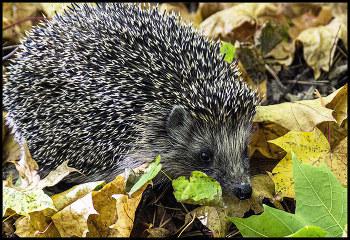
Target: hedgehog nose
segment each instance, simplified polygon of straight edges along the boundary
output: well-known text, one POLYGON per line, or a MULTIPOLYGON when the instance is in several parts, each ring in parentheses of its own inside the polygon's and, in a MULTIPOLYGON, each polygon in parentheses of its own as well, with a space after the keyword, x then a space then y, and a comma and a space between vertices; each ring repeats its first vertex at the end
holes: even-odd
POLYGON ((251 197, 252 193, 252 189, 250 185, 246 184, 242 185, 235 185, 234 188, 234 195, 241 200, 247 199, 251 197))

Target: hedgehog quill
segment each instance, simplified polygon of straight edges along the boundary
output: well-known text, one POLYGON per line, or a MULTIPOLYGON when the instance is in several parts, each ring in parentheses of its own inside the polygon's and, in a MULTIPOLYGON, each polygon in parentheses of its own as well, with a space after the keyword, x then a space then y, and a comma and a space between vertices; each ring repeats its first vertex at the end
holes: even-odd
POLYGON ((72 173, 64 179, 68 183, 80 183, 100 180, 111 181, 126 168, 132 168, 151 161, 158 155, 162 156, 163 170, 172 177, 189 176, 192 171, 201 171, 219 181, 224 192, 245 199, 250 198, 252 191, 250 184, 250 161, 247 148, 251 135, 252 123, 259 101, 257 91, 251 89, 239 79, 239 70, 235 62, 227 63, 220 52, 220 45, 205 37, 190 25, 183 24, 175 14, 160 13, 158 7, 144 9, 139 5, 115 3, 111 4, 97 4, 97 8, 86 4, 73 4, 62 15, 58 14, 50 21, 45 22, 43 27, 36 26, 28 34, 28 38, 23 40, 14 63, 9 69, 8 80, 4 87, 4 106, 8 112, 7 122, 14 130, 16 140, 21 143, 26 139, 31 155, 39 163, 39 174, 43 177, 68 159, 69 165, 86 174, 72 173))

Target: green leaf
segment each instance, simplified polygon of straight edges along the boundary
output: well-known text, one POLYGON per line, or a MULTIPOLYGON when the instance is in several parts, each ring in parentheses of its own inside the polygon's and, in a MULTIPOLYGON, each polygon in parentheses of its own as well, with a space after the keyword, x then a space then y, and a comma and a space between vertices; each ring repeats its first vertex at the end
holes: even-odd
POLYGON ((293 152, 292 153, 293 175, 295 187, 296 203, 296 214, 305 219, 305 221, 308 225, 317 226, 328 232, 327 237, 341 237, 344 229, 344 226, 347 222, 347 190, 342 186, 333 173, 324 162, 318 167, 310 166, 312 165, 301 163, 293 152))
POLYGON ((252 216, 246 219, 234 218, 228 218, 234 222, 244 237, 271 237, 298 236, 302 234, 322 236, 326 230, 326 237, 341 237, 344 230, 344 227, 347 223, 347 189, 342 186, 335 176, 323 162, 321 166, 316 167, 300 162, 292 151, 293 176, 295 188, 296 202, 296 214, 289 213, 268 207, 264 204, 264 213, 258 216, 252 216), (310 226, 319 227, 321 230, 314 228, 310 230, 310 226))
POLYGON ((228 62, 230 62, 233 58, 235 51, 235 47, 231 44, 227 42, 221 41, 222 45, 220 49, 221 54, 222 53, 225 53, 226 50, 225 60, 228 62))
POLYGON ((198 204, 210 206, 224 206, 222 199, 222 192, 220 184, 216 180, 209 176, 201 172, 197 171, 193 171, 189 180, 185 177, 180 177, 172 181, 172 183, 174 190, 174 195, 177 201, 185 203, 194 204, 198 204))
POLYGON ((321 228, 313 226, 305 226, 305 227, 301 229, 295 233, 287 236, 288 237, 321 237, 325 237, 327 233, 328 232, 323 231, 321 228))
POLYGON ((263 204, 264 212, 260 215, 255 215, 245 219, 233 217, 228 217, 236 226, 239 230, 243 237, 283 237, 294 233, 305 226, 302 220, 299 216, 273 208, 263 204))
POLYGON ((159 154, 155 159, 155 160, 150 163, 146 168, 147 173, 139 176, 141 177, 139 179, 136 183, 130 190, 129 195, 131 195, 144 185, 146 183, 150 180, 154 178, 159 172, 162 166, 162 164, 159 164, 161 158, 159 154))

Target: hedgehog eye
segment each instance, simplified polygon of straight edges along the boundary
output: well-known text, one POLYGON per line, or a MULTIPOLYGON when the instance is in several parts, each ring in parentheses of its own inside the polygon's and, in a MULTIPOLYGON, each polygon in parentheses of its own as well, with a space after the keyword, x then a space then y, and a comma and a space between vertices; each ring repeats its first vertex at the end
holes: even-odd
POLYGON ((206 151, 201 151, 199 156, 200 160, 206 162, 210 162, 212 157, 212 154, 210 152, 206 151))

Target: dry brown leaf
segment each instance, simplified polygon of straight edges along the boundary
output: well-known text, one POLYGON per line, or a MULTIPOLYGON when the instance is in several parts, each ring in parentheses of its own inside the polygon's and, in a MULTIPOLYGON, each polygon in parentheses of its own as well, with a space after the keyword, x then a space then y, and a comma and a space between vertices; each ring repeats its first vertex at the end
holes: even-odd
POLYGON ((263 56, 261 52, 254 44, 250 43, 241 43, 237 41, 236 41, 235 45, 234 45, 236 49, 234 56, 235 58, 239 59, 243 66, 245 70, 249 71, 260 72, 265 72, 266 68, 265 67, 265 62, 263 58, 263 56))
MULTIPOLYGON (((25 237, 35 237, 35 233, 38 231, 42 232, 47 228, 51 221, 51 218, 45 216, 42 211, 35 211, 30 213, 29 212, 30 218, 29 220, 26 216, 21 216, 15 223, 16 229, 15 234, 16 234, 22 238, 25 237)), ((45 233, 38 235, 38 237, 55 238, 59 237, 60 235, 55 225, 53 223, 47 230, 45 233)))
MULTIPOLYGON (((38 170, 38 166, 36 162, 31 158, 28 147, 26 141, 23 144, 23 154, 20 160, 21 161, 12 161, 16 166, 17 171, 18 171, 21 178, 21 185, 17 187, 13 186, 10 187, 21 190, 30 190, 36 187, 40 179, 39 175, 37 174, 36 170, 38 170)), ((12 185, 11 183, 8 184, 12 185)))
POLYGON ((296 2, 298 3, 292 2, 294 3, 280 3, 279 2, 278 7, 284 16, 290 19, 297 18, 306 13, 310 11, 315 14, 316 16, 322 7, 321 4, 317 3, 303 2, 296 2))
POLYGON ((201 2, 203 3, 199 3, 198 10, 200 12, 203 19, 203 20, 209 17, 217 12, 222 10, 227 9, 236 5, 240 3, 229 3, 211 2, 201 2))
POLYGON ((268 53, 264 56, 267 58, 268 57, 273 57, 274 59, 273 61, 283 65, 286 66, 292 65, 291 64, 292 62, 294 57, 295 49, 295 44, 293 43, 288 43, 284 41, 283 41, 280 43, 273 49, 268 53))
POLYGON ((339 126, 342 125, 343 121, 347 118, 347 111, 348 105, 347 107, 348 99, 348 93, 347 84, 340 89, 339 89, 325 98, 323 99, 326 105, 326 107, 334 110, 336 114, 335 119, 336 119, 339 126))
POLYGON ((99 214, 97 215, 91 215, 89 218, 89 229, 91 229, 87 236, 90 237, 106 237, 109 232, 109 226, 114 223, 116 216, 117 212, 116 207, 116 200, 110 197, 114 194, 124 194, 124 180, 121 176, 117 176, 117 178, 103 187, 100 191, 96 191, 92 192, 92 195, 94 207, 99 214), (94 231, 99 235, 93 235, 94 231))
MULTIPOLYGON (((253 193, 251 198, 247 200, 251 203, 251 208, 254 212, 256 214, 262 213, 264 210, 262 203, 265 198, 269 199, 273 199, 276 193, 275 188, 275 184, 271 177, 265 174, 258 174, 251 177, 251 185, 253 189, 253 193)), ((280 202, 278 201, 273 201, 274 206, 279 209, 283 211, 283 208, 280 202)))
POLYGON ((294 39, 304 30, 313 27, 323 26, 327 25, 332 18, 332 13, 330 8, 326 6, 323 6, 319 12, 317 16, 315 16, 312 9, 307 12, 301 16, 292 19, 294 26, 290 27, 288 32, 291 38, 294 39))
POLYGON ((118 195, 113 195, 111 196, 117 199, 117 213, 118 219, 116 223, 111 226, 110 225, 111 231, 111 235, 109 236, 116 237, 129 237, 131 232, 133 228, 133 224, 135 217, 135 213, 138 205, 142 197, 142 193, 137 196, 133 198, 129 199, 128 195, 116 194, 118 195))
POLYGON ((78 172, 80 173, 77 169, 69 167, 68 168, 68 164, 69 160, 67 160, 58 166, 56 170, 51 171, 47 176, 38 183, 37 187, 43 189, 44 187, 48 187, 56 185, 59 182, 66 176, 70 173, 73 172, 78 172))
POLYGON ((22 154, 21 147, 14 139, 14 133, 10 134, 9 133, 11 132, 7 125, 5 125, 6 120, 5 117, 7 113, 3 111, 3 122, 2 120, 3 126, 2 142, 3 158, 3 163, 19 160, 22 154))
MULTIPOLYGON (((346 2, 331 2, 329 3, 324 3, 332 10, 332 14, 336 19, 347 27, 348 21, 348 3, 346 2)), ((344 45, 347 46, 347 44, 344 45)))
POLYGON ((280 23, 273 23, 267 20, 255 34, 254 42, 255 46, 259 49, 264 56, 277 46, 283 39, 283 35, 287 29, 284 27, 288 26, 280 23))
POLYGON ((276 105, 264 106, 259 107, 256 115, 253 122, 257 122, 270 121, 276 123, 289 130, 301 131, 306 132, 311 132, 315 127, 318 124, 325 121, 336 121, 332 115, 333 110, 328 109, 323 107, 319 101, 319 106, 316 101, 315 104, 311 105, 305 104, 303 100, 298 102, 290 103, 284 103, 276 105))
POLYGON ((227 9, 218 12, 212 15, 206 19, 201 23, 200 28, 203 27, 205 35, 215 39, 216 40, 219 38, 224 41, 229 42, 233 45, 237 40, 240 42, 244 42, 249 36, 253 36, 255 32, 257 26, 256 25, 260 26, 264 23, 269 20, 272 22, 280 22, 285 23, 284 17, 279 13, 278 8, 274 4, 268 3, 243 3, 227 9))
POLYGON ((328 123, 329 123, 331 140, 331 147, 332 151, 335 147, 337 147, 340 142, 341 141, 348 136, 348 129, 346 128, 338 127, 340 126, 336 123, 334 122, 324 122, 318 125, 317 124, 317 128, 324 134, 327 139, 328 142, 329 140, 329 132, 328 123))
POLYGON ((87 221, 88 217, 92 214, 98 214, 93 206, 92 197, 91 192, 83 197, 74 202, 52 216, 52 220, 57 228, 59 232, 61 237, 85 237, 89 230, 88 228, 87 221))
MULTIPOLYGON (((3 3, 3 28, 9 26, 9 25, 18 21, 33 17, 42 17, 41 12, 40 14, 41 4, 39 3, 30 3, 26 2, 18 3, 10 2, 12 3, 3 3)), ((25 37, 24 30, 30 30, 30 27, 35 23, 32 21, 25 21, 11 28, 7 29, 3 31, 3 38, 9 39, 19 43, 19 38, 25 37)))
POLYGON ((266 157, 272 159, 280 159, 280 153, 284 150, 274 144, 269 143, 268 141, 271 140, 275 139, 284 135, 289 131, 285 128, 277 124, 273 123, 269 121, 264 121, 263 123, 259 123, 259 127, 258 127, 257 131, 255 131, 249 144, 249 155, 252 156, 256 150, 257 151, 258 151, 266 157))
POLYGON ((146 231, 150 234, 146 237, 149 238, 163 238, 167 237, 170 233, 167 229, 163 228, 152 228, 150 229, 146 229, 146 231))
POLYGON ((314 71, 315 80, 319 77, 321 73, 321 69, 327 72, 329 71, 329 67, 333 60, 334 53, 336 49, 334 46, 337 42, 338 38, 342 38, 343 35, 347 33, 344 25, 338 22, 333 21, 326 26, 321 26, 307 29, 300 33, 296 40, 302 43, 304 52, 304 57, 309 66, 311 66, 314 71))
POLYGON ((204 206, 202 206, 195 209, 190 212, 191 216, 195 216, 200 220, 202 224, 209 228, 212 232, 214 237, 225 237, 228 230, 232 223, 226 218, 226 214, 225 213, 224 208, 214 207, 204 206))
POLYGON ((173 10, 178 16, 180 13, 181 20, 182 22, 186 22, 187 25, 191 23, 189 22, 192 22, 194 27, 198 27, 199 25, 202 21, 202 17, 200 11, 198 11, 194 13, 190 13, 188 10, 188 9, 184 3, 177 3, 175 2, 171 4, 165 3, 161 4, 159 7, 160 12, 163 13, 166 8, 166 10, 167 14, 171 14, 173 10))
MULTIPOLYGON (((53 201, 55 208, 60 211, 61 210, 73 203, 79 199, 92 192, 98 185, 103 184, 102 180, 101 182, 94 182, 86 183, 72 187, 72 188, 65 191, 61 193, 50 196, 53 201)), ((49 216, 51 215, 47 215, 45 216, 49 216)))

